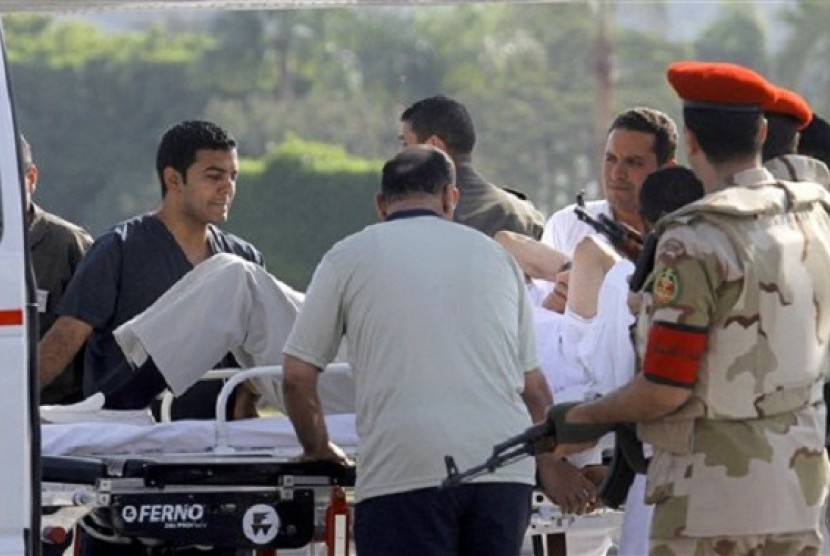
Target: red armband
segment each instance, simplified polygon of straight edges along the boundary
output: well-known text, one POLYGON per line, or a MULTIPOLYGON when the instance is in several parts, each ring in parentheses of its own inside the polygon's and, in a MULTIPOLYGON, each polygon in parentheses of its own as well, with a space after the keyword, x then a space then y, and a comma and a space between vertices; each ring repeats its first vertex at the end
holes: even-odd
POLYGON ((646 351, 643 362, 643 372, 646 377, 656 382, 685 387, 692 387, 696 382, 701 358, 706 350, 707 340, 706 330, 695 327, 666 323, 654 323, 650 328, 646 351))

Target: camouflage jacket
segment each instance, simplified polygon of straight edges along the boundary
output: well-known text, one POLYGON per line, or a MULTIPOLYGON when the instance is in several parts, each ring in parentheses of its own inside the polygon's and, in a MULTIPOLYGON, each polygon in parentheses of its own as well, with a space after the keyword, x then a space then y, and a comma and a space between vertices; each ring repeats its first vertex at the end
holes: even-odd
POLYGON ((830 195, 816 184, 777 182, 768 171, 759 168, 737 173, 730 184, 660 221, 656 265, 649 279, 638 338, 638 350, 645 351, 648 328, 658 322, 700 330, 706 341, 689 401, 674 413, 638 428, 641 438, 656 448, 648 473, 647 501, 656 505, 651 537, 771 534, 816 529, 826 487, 828 466, 824 448, 824 406, 821 395, 830 329, 830 195))
POLYGON ((765 162, 764 166, 775 177, 782 180, 817 183, 826 187, 830 187, 830 170, 824 162, 808 156, 794 154, 790 154, 773 158, 765 162))

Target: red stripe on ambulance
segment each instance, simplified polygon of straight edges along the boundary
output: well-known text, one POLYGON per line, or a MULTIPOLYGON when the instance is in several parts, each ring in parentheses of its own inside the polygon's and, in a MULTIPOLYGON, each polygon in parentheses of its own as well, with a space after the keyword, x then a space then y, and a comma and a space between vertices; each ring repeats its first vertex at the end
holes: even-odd
POLYGON ((19 309, 13 309, 11 310, 0 310, 0 326, 18 326, 23 324, 23 311, 19 309))

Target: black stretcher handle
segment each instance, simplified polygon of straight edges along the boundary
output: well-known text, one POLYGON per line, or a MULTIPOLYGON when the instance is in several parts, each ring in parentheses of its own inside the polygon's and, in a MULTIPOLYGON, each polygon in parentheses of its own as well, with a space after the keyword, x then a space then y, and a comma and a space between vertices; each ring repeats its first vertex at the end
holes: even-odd
POLYGON ((65 456, 42 456, 42 481, 75 484, 95 485, 98 479, 107 478, 107 469, 103 460, 89 457, 65 456))

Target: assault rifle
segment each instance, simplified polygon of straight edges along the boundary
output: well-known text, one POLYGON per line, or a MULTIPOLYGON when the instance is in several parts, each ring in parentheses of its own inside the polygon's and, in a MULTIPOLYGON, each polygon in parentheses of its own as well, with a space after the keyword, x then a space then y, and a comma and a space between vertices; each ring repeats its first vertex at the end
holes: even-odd
POLYGON ((490 457, 482 464, 476 465, 465 471, 459 472, 452 455, 445 456, 445 463, 448 477, 442 482, 442 487, 450 487, 458 485, 475 477, 488 473, 492 473, 499 468, 544 450, 548 446, 553 447, 557 443, 569 444, 596 441, 605 434, 613 430, 613 425, 576 423, 569 423, 564 420, 568 410, 577 404, 570 402, 551 406, 547 411, 546 418, 542 421, 529 427, 525 431, 494 446, 490 457), (547 440, 548 444, 543 445, 547 440))
MULTIPOLYGON (((483 463, 463 471, 459 471, 453 457, 449 455, 444 456, 447 476, 442 482, 441 488, 457 486, 479 476, 493 472, 497 469, 538 453, 541 440, 546 437, 555 442, 558 435, 570 442, 582 441, 592 438, 599 438, 603 433, 612 431, 616 433, 617 440, 614 457, 609 474, 600 486, 598 494, 608 508, 619 508, 625 501, 628 491, 636 473, 645 473, 649 461, 643 457, 642 447, 631 424, 622 424, 614 426, 590 425, 567 425, 567 428, 575 428, 577 432, 576 437, 570 434, 556 435, 556 417, 551 415, 554 409, 574 404, 561 404, 560 407, 553 406, 546 421, 529 427, 524 432, 494 446, 490 457, 483 463)), ((567 411, 561 411, 562 416, 567 411)))
POLYGON ((551 434, 551 426, 546 421, 530 427, 520 434, 510 438, 494 446, 490 457, 482 464, 474 466, 460 473, 452 455, 446 455, 444 459, 448 477, 442 482, 441 487, 450 487, 459 485, 475 477, 494 472, 499 468, 527 457, 536 454, 536 444, 545 436, 551 434))
POLYGON ((538 453, 554 446, 558 443, 569 444, 595 441, 608 432, 615 432, 617 439, 614 458, 609 475, 600 487, 600 497, 607 507, 617 508, 624 502, 635 474, 645 472, 648 462, 643 456, 642 447, 631 424, 620 424, 616 425, 571 423, 565 421, 568 410, 577 403, 570 402, 551 406, 548 410, 545 420, 530 427, 521 433, 495 445, 490 456, 482 463, 463 471, 459 471, 453 457, 449 455, 444 456, 447 476, 442 482, 441 488, 454 487, 482 475, 495 472, 497 469, 538 453))
POLYGON ((587 212, 584 199, 585 191, 580 191, 576 196, 576 202, 574 210, 578 219, 589 225, 597 232, 605 236, 613 246, 633 261, 637 259, 642 248, 643 242, 643 237, 638 231, 623 223, 615 221, 603 213, 595 217, 587 212))

